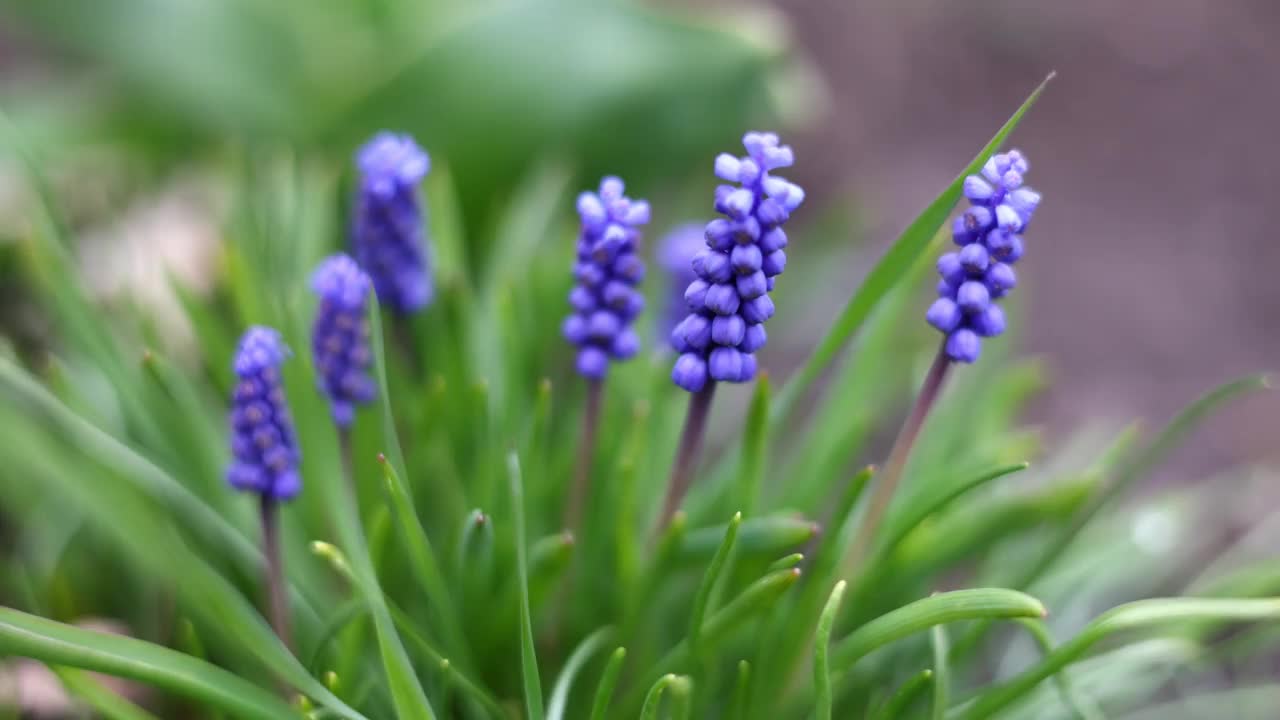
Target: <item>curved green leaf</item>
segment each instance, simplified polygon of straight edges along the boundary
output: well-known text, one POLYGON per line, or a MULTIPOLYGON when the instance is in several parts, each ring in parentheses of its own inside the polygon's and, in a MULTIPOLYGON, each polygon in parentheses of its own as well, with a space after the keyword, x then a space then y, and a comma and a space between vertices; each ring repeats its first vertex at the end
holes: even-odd
POLYGON ((935 625, 964 620, 992 618, 1043 617, 1048 613, 1039 600, 1018 591, 994 588, 960 590, 938 594, 906 605, 870 621, 847 636, 837 644, 832 665, 836 672, 848 670, 860 659, 877 648, 935 625))
POLYGON ((834 587, 820 616, 815 637, 814 662, 814 675, 816 703, 817 709, 816 714, 818 720, 830 720, 832 716, 833 703, 829 663, 829 648, 830 638, 847 583, 841 579, 834 587))
POLYGON ((566 711, 573 682, 583 665, 600 649, 607 643, 613 633, 613 628, 607 627, 598 630, 585 638, 569 656, 553 688, 547 707, 547 720, 563 720, 566 711))
POLYGON ((955 713, 955 717, 967 720, 990 717, 1020 698, 1042 681, 1083 657, 1094 644, 1115 633, 1160 625, 1180 626, 1187 623, 1252 621, 1280 619, 1280 598, 1244 600, 1224 599, 1172 598, 1139 601, 1119 606, 1098 617, 1075 637, 1061 645, 1038 664, 1005 683, 985 693, 974 702, 955 713))
POLYGON ((132 638, 90 631, 6 608, 0 608, 0 653, 28 657, 50 664, 69 666, 137 680, 193 699, 249 720, 277 720, 295 715, 294 710, 274 694, 227 671, 203 661, 163 647, 132 638))
POLYGON ((688 636, 691 649, 695 656, 698 655, 704 616, 713 591, 733 550, 739 527, 742 521, 742 515, 739 511, 733 517, 726 528, 723 540, 712 559, 695 594, 688 636))
POLYGON ((600 680, 593 702, 590 720, 605 720, 626 656, 626 651, 624 647, 618 647, 612 654, 600 680))

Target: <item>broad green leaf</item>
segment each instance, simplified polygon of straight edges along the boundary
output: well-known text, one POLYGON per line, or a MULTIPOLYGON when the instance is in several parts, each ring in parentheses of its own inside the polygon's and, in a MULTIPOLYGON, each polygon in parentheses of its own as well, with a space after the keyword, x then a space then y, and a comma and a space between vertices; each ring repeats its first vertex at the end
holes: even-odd
POLYGON ((107 720, 156 720, 155 716, 104 686, 89 674, 80 670, 61 666, 51 666, 50 668, 71 694, 84 701, 107 720))
POLYGON ((0 653, 28 657, 50 664, 69 666, 138 680, 216 707, 236 716, 248 719, 275 720, 294 716, 294 710, 272 693, 211 664, 166 648, 128 637, 85 630, 6 608, 0 608, 0 653))

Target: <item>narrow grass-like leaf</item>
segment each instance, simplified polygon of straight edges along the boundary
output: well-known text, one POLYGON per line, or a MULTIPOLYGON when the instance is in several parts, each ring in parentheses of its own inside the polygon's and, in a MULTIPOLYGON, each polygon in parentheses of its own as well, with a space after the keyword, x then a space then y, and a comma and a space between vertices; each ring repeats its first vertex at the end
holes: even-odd
POLYGON ((734 548, 735 543, 742 520, 742 512, 737 512, 731 519, 725 531, 723 539, 705 572, 694 599, 688 635, 691 650, 696 657, 699 653, 702 628, 705 614, 714 589, 734 548))
POLYGON ((1073 638, 1059 646, 1038 664, 980 696, 976 701, 954 713, 954 717, 969 720, 991 717, 1026 694, 1042 681, 1083 657, 1094 644, 1116 633, 1149 627, 1166 625, 1175 627, 1190 622, 1210 622, 1221 623, 1280 619, 1280 598, 1239 600, 1230 599, 1171 598, 1138 601, 1117 607, 1098 617, 1073 638))
POLYGON ((994 588, 980 588, 941 593, 914 602, 876 618, 856 630, 837 643, 832 665, 836 672, 846 671, 867 654, 880 647, 935 625, 971 619, 993 618, 1043 617, 1048 613, 1039 600, 1018 591, 994 588))
POLYGON ((613 628, 605 627, 594 632, 583 639, 567 659, 555 683, 547 705, 547 720, 563 720, 567 709, 573 683, 582 667, 592 656, 606 645, 613 633, 613 628))
MULTIPOLYGON (((730 602, 710 616, 703 625, 702 635, 704 652, 709 654, 733 633, 742 628, 748 621, 771 608, 786 590, 796 583, 801 574, 800 569, 789 569, 768 574, 751 584, 730 602)), ((650 669, 642 678, 642 682, 650 682, 650 678, 656 678, 666 669, 679 670, 690 666, 693 657, 687 639, 682 640, 657 662, 650 669)), ((623 707, 632 708, 638 704, 639 698, 633 693, 623 707)))
MULTIPOLYGON (((1082 696, 1076 691, 1068 668, 1063 668, 1053 675, 1063 702, 1069 707, 1079 720, 1106 720, 1101 710, 1090 700, 1082 696)), ((1047 656, 1052 654, 1055 646, 1051 633, 1043 621, 1035 619, 1022 619, 1017 622, 1027 628, 1043 654, 1047 656)))
POLYGON ((666 674, 659 678, 651 687, 646 696, 640 715, 640 720, 657 720, 662 698, 664 691, 670 689, 673 695, 678 692, 677 687, 685 686, 683 691, 687 693, 690 681, 687 676, 680 676, 673 674, 666 674))
POLYGON ((81 699, 107 720, 156 720, 155 716, 134 704, 116 692, 108 689, 95 679, 82 670, 53 665, 49 667, 71 694, 81 699))
MULTIPOLYGON (((788 515, 778 515, 744 520, 737 534, 737 546, 739 554, 746 556, 775 556, 779 553, 804 545, 819 533, 820 528, 816 523, 800 517, 788 515)), ((708 561, 721 545, 726 528, 723 524, 689 531, 680 546, 679 557, 682 562, 708 561)))
POLYGON ((211 664, 163 647, 128 637, 85 630, 6 608, 0 608, 0 653, 28 657, 47 663, 74 667, 138 680, 208 704, 241 718, 271 720, 294 716, 293 709, 270 692, 211 664))
MULTIPOLYGON (((1114 481, 1090 499, 1074 517, 1069 525, 1059 532, 1013 584, 1016 588, 1030 588, 1067 550, 1081 532, 1102 509, 1156 466, 1169 452, 1178 447, 1186 436, 1201 422, 1228 401, 1252 392, 1271 388, 1267 375, 1252 375, 1229 382, 1212 389, 1185 408, 1166 426, 1147 448, 1116 470, 1114 481)), ((988 625, 979 622, 965 634, 952 650, 954 656, 963 655, 977 645, 988 625)))
POLYGON ((990 470, 951 486, 937 497, 926 500, 916 500, 910 503, 901 516, 886 533, 886 538, 881 544, 876 554, 881 557, 890 554, 903 538, 928 518, 945 510, 951 503, 972 491, 1002 477, 1022 471, 1029 467, 1029 463, 1021 462, 990 470))
POLYGON ((753 516, 763 483, 768 454, 769 437, 767 430, 769 411, 770 383, 768 373, 761 373, 757 380, 746 419, 742 451, 737 480, 731 500, 731 507, 735 507, 748 516, 753 516))
POLYGON ((792 553, 781 558, 769 564, 765 569, 766 573, 797 567, 806 559, 803 553, 792 553))
POLYGON ((599 682, 593 701, 590 720, 604 720, 608 715, 608 710, 622 670, 626 655, 626 649, 618 646, 611 655, 599 682))
POLYGON ((845 345, 855 334, 872 311, 907 272, 945 221, 960 197, 965 177, 978 171, 989 156, 1000 148, 1038 98, 1051 78, 1051 73, 1031 94, 969 164, 951 183, 903 232, 868 274, 826 334, 814 349, 799 371, 786 384, 777 397, 772 412, 771 427, 776 429, 788 419, 796 403, 830 364, 845 345))
POLYGON ((398 545, 407 553, 411 570, 421 586, 437 620, 436 627, 445 639, 448 652, 452 654, 454 663, 460 661, 470 668, 470 658, 467 653, 468 647, 460 631, 460 617, 450 595, 447 582, 442 571, 435 551, 407 494, 407 488, 394 467, 383 457, 379 457, 384 479, 384 487, 392 515, 399 530, 398 545))
MULTIPOLYGON (((396 626, 400 632, 431 664, 438 665, 448 660, 417 630, 414 621, 395 605, 390 605, 389 609, 396 626)), ((472 679, 463 671, 451 664, 450 673, 453 683, 488 710, 492 717, 504 719, 509 716, 496 699, 479 683, 472 679)))
POLYGON ((870 716, 872 720, 897 720, 905 715, 907 710, 920 694, 932 684, 934 678, 932 669, 924 669, 914 675, 906 681, 870 716))
POLYGON ((738 663, 732 703, 728 715, 731 720, 745 720, 748 710, 748 706, 751 689, 751 665, 745 658, 738 663))
POLYGON ((527 557, 524 498, 519 460, 515 453, 509 453, 507 463, 507 468, 513 517, 517 571, 520 625, 521 669, 526 715, 527 720, 543 720, 543 701, 533 633, 532 619, 528 593, 529 570, 527 557))
POLYGON ((950 679, 948 639, 944 625, 935 625, 930 629, 932 654, 934 665, 933 669, 934 675, 932 703, 930 716, 931 720, 943 720, 948 709, 950 690, 950 679))
POLYGON ((814 643, 814 678, 816 713, 817 720, 832 720, 833 702, 829 661, 829 647, 831 635, 847 583, 842 580, 836 583, 819 618, 814 643))

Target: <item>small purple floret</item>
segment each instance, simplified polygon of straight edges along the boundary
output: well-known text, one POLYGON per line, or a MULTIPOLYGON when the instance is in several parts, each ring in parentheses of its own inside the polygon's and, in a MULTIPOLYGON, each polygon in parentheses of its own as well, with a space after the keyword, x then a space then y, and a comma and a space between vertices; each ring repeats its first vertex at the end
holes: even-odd
POLYGON ((237 377, 230 415, 232 462, 227 472, 227 481, 236 489, 255 492, 274 500, 289 500, 302 489, 298 466, 300 458, 294 427, 285 396, 279 368, 291 353, 276 330, 254 325, 242 336, 232 365, 237 377))
POLYGON ((1006 325, 1004 313, 995 301, 1007 295, 1018 283, 1012 266, 1023 254, 1023 235, 1042 197, 1037 192, 1023 185, 1028 163, 1020 151, 996 154, 984 164, 980 175, 971 175, 963 182, 963 192, 972 205, 953 223, 953 239, 960 249, 940 256, 937 267, 941 279, 938 284, 939 297, 925 314, 927 322, 946 335, 945 352, 953 361, 969 363, 976 361, 981 351, 981 338, 1001 335, 1006 325))

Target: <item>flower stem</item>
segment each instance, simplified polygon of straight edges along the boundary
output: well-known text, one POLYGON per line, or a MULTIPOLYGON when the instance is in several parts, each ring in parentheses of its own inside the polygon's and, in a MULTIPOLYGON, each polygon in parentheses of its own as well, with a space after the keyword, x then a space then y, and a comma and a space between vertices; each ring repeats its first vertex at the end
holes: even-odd
POLYGON ((936 402, 951 362, 944 345, 939 350, 925 378, 914 405, 897 436, 883 470, 875 480, 875 486, 868 500, 868 504, 857 532, 846 553, 840 577, 850 578, 870 550, 880 526, 899 485, 911 451, 918 437, 928 414, 936 402))
POLYGON ((661 514, 657 528, 659 532, 667 526, 679 507, 692 482, 692 474, 695 468, 705 434, 706 424, 716 385, 713 380, 707 384, 705 388, 691 396, 678 450, 669 480, 661 514))
POLYGON ((272 627, 285 646, 292 650, 287 586, 285 581, 279 530, 279 506, 275 499, 264 493, 261 500, 261 514, 262 538, 266 563, 266 581, 272 627))
POLYGON ((603 393, 603 381, 599 379, 588 379, 587 391, 580 435, 574 482, 568 501, 564 522, 564 528, 572 532, 578 533, 582 515, 591 487, 591 475, 594 458, 596 438, 603 393))

